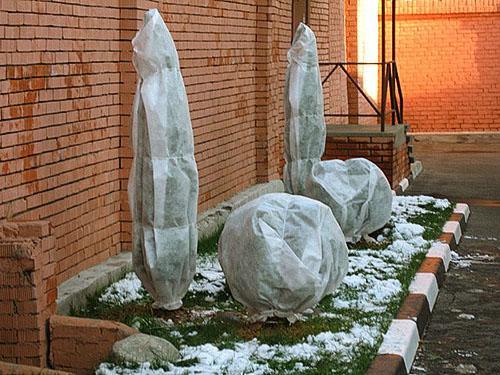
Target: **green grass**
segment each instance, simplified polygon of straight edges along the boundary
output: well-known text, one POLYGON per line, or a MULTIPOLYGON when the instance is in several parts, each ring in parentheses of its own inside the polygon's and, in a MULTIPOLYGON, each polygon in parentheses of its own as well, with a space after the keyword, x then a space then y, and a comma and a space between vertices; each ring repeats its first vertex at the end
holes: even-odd
POLYGON ((211 255, 217 254, 218 248, 218 242, 224 226, 220 226, 214 233, 209 236, 200 238, 198 242, 198 256, 202 256, 211 255))
MULTIPOLYGON (((249 323, 241 317, 245 309, 232 298, 228 288, 217 295, 214 301, 205 299, 208 295, 201 293, 188 293, 184 299, 184 313, 159 313, 151 308, 153 300, 147 295, 139 301, 123 305, 102 304, 98 301, 103 289, 88 298, 86 307, 72 310, 71 315, 93 318, 115 320, 137 328, 142 332, 167 339, 177 347, 183 345, 194 346, 211 343, 219 348, 234 348, 235 343, 257 338, 261 344, 272 344, 291 345, 303 342, 308 336, 328 331, 334 332, 347 331, 356 323, 380 326, 382 332, 386 331, 399 309, 408 293, 409 285, 425 256, 424 252, 416 254, 391 277, 398 279, 402 287, 402 291, 392 299, 384 312, 367 312, 352 308, 334 308, 332 304, 333 296, 326 296, 316 308, 316 313, 325 312, 336 314, 332 317, 322 317, 316 314, 303 321, 299 321, 291 325, 286 320, 272 319, 267 323, 249 323), (187 316, 189 310, 200 310, 215 308, 229 313, 218 313, 210 319, 199 318, 195 319, 187 316), (170 317, 176 323, 173 325, 166 322, 170 317)), ((344 361, 331 355, 325 355, 315 363, 299 361, 310 368, 300 372, 306 374, 364 374, 375 356, 382 340, 380 336, 375 346, 359 346, 349 361, 344 361)), ((424 206, 429 212, 413 216, 408 221, 425 226, 424 239, 433 240, 439 236, 443 225, 453 211, 453 205, 445 209, 438 209, 431 205, 424 206)), ((198 256, 214 256, 217 252, 217 244, 222 228, 209 237, 200 239, 198 246, 198 256)), ((377 257, 376 250, 384 249, 393 241, 390 233, 382 244, 359 243, 350 247, 350 252, 360 254, 365 251, 370 251, 370 255, 377 257)), ((266 363, 277 373, 293 373, 297 360, 285 362, 273 358, 266 363)), ((356 299, 359 291, 353 288, 341 288, 342 298, 356 299)), ((176 366, 189 366, 195 364, 196 360, 176 362, 176 366)))
POLYGON ((444 209, 437 209, 430 205, 422 205, 421 207, 429 210, 429 212, 423 213, 418 214, 409 219, 409 222, 416 224, 422 225, 425 229, 423 236, 424 239, 429 240, 433 240, 438 238, 442 232, 442 228, 444 224, 448 219, 453 212, 455 205, 453 202, 451 205, 444 209))

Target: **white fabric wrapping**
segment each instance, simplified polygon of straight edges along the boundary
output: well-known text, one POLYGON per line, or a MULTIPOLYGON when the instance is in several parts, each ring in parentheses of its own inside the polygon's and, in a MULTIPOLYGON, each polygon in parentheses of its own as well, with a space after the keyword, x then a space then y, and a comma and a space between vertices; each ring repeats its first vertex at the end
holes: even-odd
POLYGON ((134 270, 147 290, 154 298, 156 307, 170 310, 179 308, 194 276, 197 248, 197 231, 196 227, 198 186, 198 174, 194 156, 194 144, 186 92, 180 70, 177 52, 172 38, 158 11, 154 9, 146 12, 143 26, 133 40, 133 62, 139 77, 133 107, 132 137, 134 158, 132 164, 128 190, 133 223, 133 264, 134 270))
POLYGON ((333 292, 347 273, 348 263, 348 251, 343 234, 330 209, 320 202, 304 197, 281 193, 265 194, 232 212, 226 222, 219 243, 219 260, 234 298, 245 305, 254 320, 264 320, 271 316, 285 317, 292 321, 301 313, 317 304, 323 297, 333 292))
POLYGON ((337 160, 321 161, 326 141, 326 128, 324 120, 324 109, 322 88, 314 33, 305 24, 300 24, 297 30, 291 47, 288 53, 288 64, 285 86, 285 164, 284 176, 285 190, 289 193, 303 195, 320 201, 329 206, 348 240, 356 241, 363 235, 368 234, 384 226, 390 219, 392 203, 392 191, 385 175, 375 164, 366 159, 358 158, 345 161, 337 160))

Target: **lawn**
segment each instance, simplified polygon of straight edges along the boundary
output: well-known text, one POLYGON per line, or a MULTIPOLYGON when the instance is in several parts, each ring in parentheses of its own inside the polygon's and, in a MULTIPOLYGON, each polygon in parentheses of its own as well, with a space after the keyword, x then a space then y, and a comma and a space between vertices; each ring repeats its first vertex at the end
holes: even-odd
POLYGON ((232 298, 217 259, 217 243, 220 231, 210 238, 201 239, 199 244, 196 276, 184 301, 183 308, 175 312, 159 312, 151 308, 152 300, 133 273, 127 274, 123 279, 100 291, 89 299, 85 308, 72 311, 72 315, 93 318, 116 320, 136 328, 141 332, 166 338, 180 350, 181 360, 175 363, 128 364, 108 362, 101 364, 96 373, 101 374, 283 374, 336 374, 364 374, 376 354, 386 331, 408 292, 409 284, 432 243, 440 235, 442 226, 453 210, 453 205, 446 200, 419 196, 417 197, 394 197, 392 219, 384 228, 375 234, 378 244, 358 243, 349 247, 349 272, 335 294, 327 297, 316 307, 300 316, 298 321, 291 325, 286 320, 272 319, 265 323, 251 323, 247 321, 244 308, 232 298))

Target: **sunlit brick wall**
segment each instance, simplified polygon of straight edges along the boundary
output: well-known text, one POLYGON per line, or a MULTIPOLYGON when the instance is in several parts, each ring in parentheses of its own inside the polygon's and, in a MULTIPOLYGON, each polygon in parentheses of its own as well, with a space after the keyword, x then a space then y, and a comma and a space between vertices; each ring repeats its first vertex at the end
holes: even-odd
POLYGON ((500 131, 500 63, 500 3, 496 0, 466 0, 462 1, 446 0, 434 1, 414 0, 412 1, 399 1, 397 11, 397 59, 405 100, 405 122, 409 123, 413 132, 424 132, 500 131))

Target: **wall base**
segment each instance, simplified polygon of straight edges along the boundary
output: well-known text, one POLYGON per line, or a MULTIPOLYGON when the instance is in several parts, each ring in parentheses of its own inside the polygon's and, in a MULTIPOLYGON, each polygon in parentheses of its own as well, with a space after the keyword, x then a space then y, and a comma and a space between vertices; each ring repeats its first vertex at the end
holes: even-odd
POLYGON ((352 158, 365 158, 375 163, 382 169, 393 189, 397 187, 402 180, 410 176, 409 142, 406 133, 406 125, 387 126, 385 132, 381 132, 379 126, 367 125, 327 125, 327 133, 324 160, 338 159, 345 160, 352 158))

